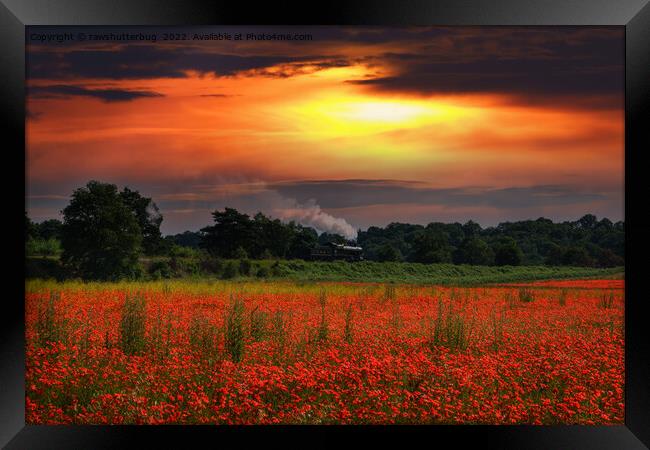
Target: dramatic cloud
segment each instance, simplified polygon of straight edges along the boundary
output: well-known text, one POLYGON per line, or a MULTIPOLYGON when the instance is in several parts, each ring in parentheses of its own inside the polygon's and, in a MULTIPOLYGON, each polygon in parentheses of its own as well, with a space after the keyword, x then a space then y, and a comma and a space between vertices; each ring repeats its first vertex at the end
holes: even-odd
POLYGON ((208 48, 200 50, 193 47, 183 47, 163 48, 158 45, 133 45, 112 47, 105 49, 77 49, 55 52, 44 50, 35 50, 28 53, 27 58, 28 79, 114 79, 183 78, 188 76, 188 72, 193 71, 204 74, 213 74, 219 76, 232 76, 244 72, 251 71, 258 75, 285 77, 333 67, 340 67, 348 64, 346 60, 340 57, 319 55, 293 56, 288 54, 275 56, 261 55, 243 55, 216 53, 208 48), (274 71, 268 70, 273 67, 279 67, 274 71))
POLYGON ((164 96, 160 93, 149 91, 126 90, 118 89, 88 89, 83 87, 71 85, 51 85, 47 86, 36 86, 28 88, 28 95, 34 98, 66 98, 74 96, 90 97, 99 99, 106 102, 112 102, 129 101, 142 98, 160 97, 164 96))
POLYGON ((586 192, 571 186, 555 186, 549 185, 495 189, 485 188, 453 188, 441 189, 422 187, 419 183, 379 180, 344 180, 340 181, 306 181, 271 185, 270 188, 277 190, 282 195, 294 198, 299 202, 304 202, 310 199, 316 199, 323 208, 344 208, 375 205, 406 204, 453 206, 488 206, 502 209, 523 208, 534 206, 576 204, 602 199, 603 195, 593 192, 586 192))
MULTIPOLYGON (((479 55, 460 46, 457 54, 436 57, 430 54, 398 53, 387 53, 376 58, 378 63, 392 68, 390 75, 348 81, 349 83, 387 92, 398 92, 422 95, 458 93, 492 93, 519 94, 528 96, 563 95, 621 95, 624 84, 623 57, 624 42, 621 34, 618 38, 590 40, 571 45, 565 42, 554 42, 544 46, 544 52, 522 53, 516 57, 489 52, 479 55)), ((527 43, 524 39, 519 45, 519 50, 525 50, 527 43)))
POLYGON ((624 133, 624 28, 618 27, 225 27, 146 28, 146 34, 159 33, 158 41, 48 41, 42 37, 51 32, 116 33, 145 31, 135 27, 30 27, 27 34, 27 210, 38 220, 59 214, 72 190, 93 179, 136 188, 156 201, 164 217, 163 232, 197 230, 211 222, 210 212, 228 206, 250 214, 260 212, 351 237, 356 229, 398 221, 422 223, 473 219, 485 223, 545 216, 555 220, 575 219, 589 212, 617 220, 623 219, 624 133), (314 38, 308 41, 192 40, 193 33, 308 33, 314 38), (162 32, 187 32, 188 40, 162 41, 162 32))

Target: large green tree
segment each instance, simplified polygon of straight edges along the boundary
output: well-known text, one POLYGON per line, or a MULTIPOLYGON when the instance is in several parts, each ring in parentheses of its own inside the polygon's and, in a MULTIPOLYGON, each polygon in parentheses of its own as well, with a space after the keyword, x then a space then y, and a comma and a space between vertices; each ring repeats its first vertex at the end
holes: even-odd
POLYGON ((158 207, 151 198, 144 197, 137 191, 125 187, 119 194, 125 205, 130 208, 135 216, 142 233, 142 248, 145 254, 151 255, 160 253, 162 246, 162 238, 160 228, 163 218, 159 211, 158 207))
POLYGON ((495 264, 499 266, 507 265, 514 266, 522 264, 523 254, 516 241, 512 238, 508 237, 504 237, 499 241, 494 250, 494 255, 495 264))
POLYGON ((449 243, 449 235, 448 235, 436 227, 431 227, 418 233, 415 237, 412 246, 413 249, 409 259, 414 262, 427 263, 447 263, 452 261, 452 255, 453 249, 449 243))
POLYGON ((473 234, 464 240, 454 254, 454 262, 457 264, 484 265, 491 265, 494 261, 494 253, 485 241, 473 234))
POLYGON ((253 223, 247 214, 239 213, 236 209, 227 207, 223 212, 217 210, 212 213, 215 224, 201 229, 202 234, 202 239, 201 246, 213 255, 228 258, 235 257, 235 253, 240 247, 249 254, 254 252, 253 245, 254 232, 253 223))
POLYGON ((91 180, 86 186, 75 190, 69 205, 63 210, 64 220, 61 229, 61 237, 63 252, 61 257, 63 264, 71 269, 75 275, 88 279, 112 280, 127 277, 135 277, 138 272, 138 257, 143 239, 138 220, 130 205, 125 202, 115 185, 91 180))

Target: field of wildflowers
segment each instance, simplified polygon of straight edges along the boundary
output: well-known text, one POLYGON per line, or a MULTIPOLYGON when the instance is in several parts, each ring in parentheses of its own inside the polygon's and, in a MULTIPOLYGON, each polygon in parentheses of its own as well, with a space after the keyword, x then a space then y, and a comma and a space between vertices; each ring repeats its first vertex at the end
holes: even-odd
POLYGON ((555 424, 621 424, 624 417, 624 280, 564 280, 468 288, 359 283, 223 282, 62 283, 29 281, 26 290, 26 421, 30 424, 555 424))

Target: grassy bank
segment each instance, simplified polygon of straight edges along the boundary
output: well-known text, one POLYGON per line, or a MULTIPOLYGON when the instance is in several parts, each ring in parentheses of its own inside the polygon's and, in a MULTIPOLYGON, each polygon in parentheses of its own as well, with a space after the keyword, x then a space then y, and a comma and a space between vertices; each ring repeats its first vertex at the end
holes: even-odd
POLYGON ((279 271, 282 277, 295 280, 370 282, 387 282, 450 285, 468 285, 525 281, 591 277, 608 277, 623 273, 623 268, 602 269, 579 267, 523 266, 514 267, 510 266, 477 266, 441 264, 395 263, 363 262, 359 263, 286 261, 279 264, 279 271))
MULTIPOLYGON (((556 279, 583 278, 601 278, 622 277, 624 272, 623 267, 603 269, 584 267, 547 266, 475 266, 444 264, 429 264, 386 262, 364 262, 350 263, 342 261, 330 262, 311 262, 299 260, 281 261, 266 260, 256 261, 223 260, 207 263, 190 259, 171 262, 165 259, 143 261, 143 279, 224 279, 241 280, 254 279, 287 280, 307 282, 312 281, 403 283, 447 285, 472 285, 556 279)), ((68 278, 56 259, 29 259, 27 261, 27 278, 53 278, 61 280, 68 278)))

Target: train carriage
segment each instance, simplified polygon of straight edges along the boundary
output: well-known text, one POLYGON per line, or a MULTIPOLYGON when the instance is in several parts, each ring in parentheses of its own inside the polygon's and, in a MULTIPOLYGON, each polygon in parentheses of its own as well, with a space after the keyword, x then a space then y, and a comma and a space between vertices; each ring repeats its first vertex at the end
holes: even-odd
POLYGON ((311 251, 311 260, 345 260, 350 262, 363 260, 363 248, 356 246, 352 246, 330 242, 326 245, 316 247, 311 251))

